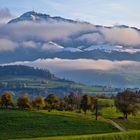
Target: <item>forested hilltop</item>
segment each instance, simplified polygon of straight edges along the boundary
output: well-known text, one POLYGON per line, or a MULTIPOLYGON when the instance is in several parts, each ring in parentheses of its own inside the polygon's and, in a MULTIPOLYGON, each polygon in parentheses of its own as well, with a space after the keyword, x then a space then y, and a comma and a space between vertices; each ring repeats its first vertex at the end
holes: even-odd
POLYGON ((20 65, 10 65, 8 66, 0 66, 0 76, 7 76, 11 75, 16 76, 36 76, 48 79, 57 79, 56 77, 47 70, 45 69, 46 70, 31 67, 20 65))
POLYGON ((109 87, 98 86, 94 85, 95 86, 89 86, 77 83, 64 79, 59 78, 47 70, 44 70, 36 68, 20 65, 12 65, 8 66, 0 66, 0 92, 9 91, 10 91, 14 92, 16 96, 14 96, 14 98, 18 97, 18 96, 27 94, 30 96, 29 97, 33 98, 37 95, 40 95, 44 97, 51 93, 53 93, 60 97, 63 97, 68 94, 72 92, 79 94, 87 93, 90 94, 97 94, 102 95, 104 94, 108 96, 114 95, 121 89, 117 89, 109 87))

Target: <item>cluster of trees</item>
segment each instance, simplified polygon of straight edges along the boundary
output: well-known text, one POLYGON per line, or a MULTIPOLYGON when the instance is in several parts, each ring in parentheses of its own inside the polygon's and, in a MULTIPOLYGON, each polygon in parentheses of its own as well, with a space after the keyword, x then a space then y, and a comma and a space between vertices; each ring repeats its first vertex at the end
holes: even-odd
POLYGON ((122 113, 123 113, 125 119, 126 118, 127 120, 128 115, 133 114, 131 115, 136 115, 136 114, 139 109, 139 105, 138 102, 139 104, 139 99, 137 98, 138 96, 137 97, 137 92, 135 93, 131 91, 127 90, 125 91, 117 94, 117 95, 115 99, 115 105, 118 110, 122 113))
MULTIPOLYGON (((78 112, 82 112, 83 111, 86 115, 87 111, 95 112, 96 120, 98 119, 99 111, 101 108, 110 106, 110 104, 101 102, 95 97, 94 96, 85 94, 86 95, 76 95, 73 93, 71 93, 63 98, 59 99, 55 94, 50 94, 45 98, 41 96, 37 96, 34 100, 30 100, 28 96, 25 95, 18 97, 16 101, 14 103, 13 98, 13 96, 11 92, 4 92, 0 97, 0 106, 3 108, 9 108, 14 107, 22 109, 35 109, 39 110, 41 109, 45 109, 49 111, 53 110, 53 109, 61 111, 66 110, 66 111, 70 111, 77 110, 78 112)), ((118 110, 122 113, 123 113, 125 118, 127 119, 127 117, 129 114, 133 114, 134 115, 137 113, 138 109, 138 107, 137 102, 138 102, 136 94, 130 91, 126 90, 126 91, 117 94, 117 95, 115 99, 115 105, 118 110)))
MULTIPOLYGON (((41 109, 45 109, 49 111, 53 110, 54 109, 61 111, 65 110, 66 111, 71 111, 76 110, 79 112, 83 111, 86 114, 88 110, 91 111, 92 111, 96 110, 97 113, 97 111, 97 100, 94 96, 85 94, 86 95, 75 95, 74 93, 70 93, 69 95, 64 97, 63 99, 59 99, 55 94, 50 94, 45 98, 41 96, 37 96, 34 100, 30 100, 28 96, 25 95, 18 97, 16 101, 14 102, 13 98, 13 94, 10 92, 4 92, 0 97, 0 106, 3 108, 11 108, 13 107, 23 109, 35 109, 39 110, 41 109)), ((96 112, 96 115, 99 115, 97 114, 96 112)), ((102 105, 103 106, 106 104, 102 105)), ((97 120, 97 116, 96 117, 97 120)))

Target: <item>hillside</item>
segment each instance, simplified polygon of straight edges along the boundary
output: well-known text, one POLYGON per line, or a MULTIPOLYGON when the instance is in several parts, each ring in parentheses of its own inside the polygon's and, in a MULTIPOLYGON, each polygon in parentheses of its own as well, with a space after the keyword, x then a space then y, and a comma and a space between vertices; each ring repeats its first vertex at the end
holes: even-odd
POLYGON ((61 112, 55 111, 51 112, 45 111, 38 112, 32 111, 9 110, 4 110, 0 109, 0 137, 1 140, 5 139, 9 139, 30 138, 40 137, 57 136, 62 136, 71 135, 101 133, 118 132, 118 130, 113 126, 112 125, 101 118, 99 121, 95 121, 95 117, 94 119, 93 116, 86 116, 82 114, 75 113, 69 112, 61 112))
POLYGON ((132 131, 125 133, 118 133, 102 134, 98 134, 86 135, 70 136, 64 136, 50 137, 46 138, 48 137, 44 138, 46 137, 40 138, 34 138, 20 139, 23 140, 139 140, 140 134, 140 132, 138 131, 133 131, 131 132, 132 131))
POLYGON ((36 68, 26 66, 20 65, 8 65, 10 66, 6 65, 8 66, 0 66, 0 76, 34 76, 47 79, 48 80, 58 79, 56 77, 47 70, 44 70, 36 68))
POLYGON ((15 96, 14 95, 15 98, 21 95, 26 94, 27 94, 32 98, 37 95, 40 95, 44 97, 48 95, 50 93, 55 93, 57 96, 62 97, 70 93, 70 92, 74 92, 78 94, 86 93, 93 94, 99 94, 97 95, 105 94, 109 96, 113 95, 111 94, 115 94, 121 89, 114 89, 109 87, 95 86, 89 86, 77 83, 63 79, 58 78, 56 77, 47 70, 36 69, 32 67, 17 65, 19 66, 13 66, 15 65, 11 66, 0 66, 0 92, 6 91, 9 90, 14 92, 15 96))
POLYGON ((117 111, 116 113, 116 108, 114 104, 114 100, 110 99, 100 99, 99 97, 99 101, 103 103, 109 103, 109 105, 110 106, 99 109, 99 113, 102 115, 98 116, 98 120, 99 121, 95 120, 95 116, 93 112, 88 111, 86 115, 85 115, 83 111, 79 112, 75 111, 62 111, 54 110, 50 111, 46 110, 21 110, 17 108, 10 109, 6 109, 2 108, 0 110, 0 140, 17 139, 17 140, 21 139, 26 140, 78 140, 139 140, 140 132, 140 111, 138 111, 138 112, 135 116, 131 115, 128 116, 128 120, 124 119, 120 119, 118 118, 123 114, 117 111), (125 132, 121 132, 109 121, 111 120, 115 122, 120 126, 126 130, 125 132), (6 134, 8 133, 9 135, 6 134))

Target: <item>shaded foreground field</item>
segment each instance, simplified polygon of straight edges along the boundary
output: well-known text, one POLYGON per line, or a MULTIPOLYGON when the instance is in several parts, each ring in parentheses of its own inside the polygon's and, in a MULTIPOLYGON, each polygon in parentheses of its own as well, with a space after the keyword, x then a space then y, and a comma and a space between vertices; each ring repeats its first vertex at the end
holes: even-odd
POLYGON ((95 121, 94 117, 90 115, 84 116, 86 115, 72 112, 62 112, 54 111, 50 112, 44 111, 39 112, 31 111, 10 110, 2 110, 1 108, 0 113, 0 139, 3 140, 10 139, 31 138, 41 137, 58 136, 77 135, 101 133, 106 133, 117 132, 118 130, 104 119, 100 118, 99 121, 95 121))
POLYGON ((121 133, 123 132, 116 133, 104 134, 84 135, 76 136, 72 136, 56 137, 40 138, 26 139, 20 139, 23 140, 140 140, 140 131, 132 131, 131 132, 121 133))

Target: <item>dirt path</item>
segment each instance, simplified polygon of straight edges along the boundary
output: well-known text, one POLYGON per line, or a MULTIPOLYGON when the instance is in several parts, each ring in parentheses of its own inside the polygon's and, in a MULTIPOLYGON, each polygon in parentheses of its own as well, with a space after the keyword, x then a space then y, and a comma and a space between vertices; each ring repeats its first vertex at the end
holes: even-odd
POLYGON ((118 124, 114 121, 110 119, 108 119, 109 122, 122 132, 127 132, 127 130, 123 128, 118 124))

